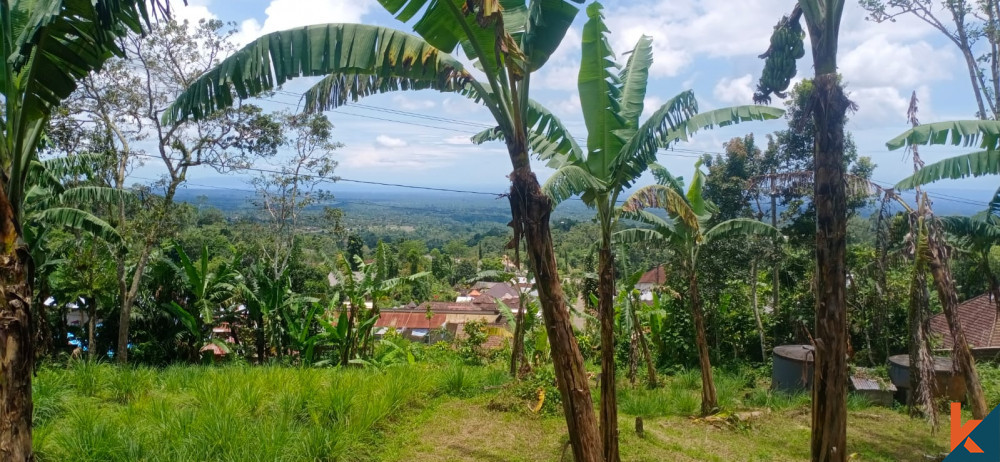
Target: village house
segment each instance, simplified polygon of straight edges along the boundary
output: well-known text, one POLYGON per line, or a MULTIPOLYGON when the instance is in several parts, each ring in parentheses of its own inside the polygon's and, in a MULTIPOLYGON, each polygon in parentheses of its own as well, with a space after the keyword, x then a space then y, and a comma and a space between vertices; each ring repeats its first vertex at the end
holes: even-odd
MULTIPOLYGON (((996 302, 990 294, 984 294, 961 303, 958 307, 957 315, 974 357, 978 359, 993 359, 1000 356, 1000 316, 996 302)), ((931 334, 941 340, 940 348, 949 351, 953 348, 953 341, 945 315, 941 313, 930 319, 931 334)))

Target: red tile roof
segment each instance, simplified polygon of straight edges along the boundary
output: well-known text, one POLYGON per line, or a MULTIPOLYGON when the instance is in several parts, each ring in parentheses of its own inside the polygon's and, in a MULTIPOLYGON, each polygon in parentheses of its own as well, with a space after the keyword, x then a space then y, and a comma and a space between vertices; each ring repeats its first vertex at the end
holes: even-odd
POLYGON ((446 323, 447 316, 443 314, 433 314, 429 320, 425 313, 402 313, 382 312, 379 319, 376 322, 375 327, 392 327, 400 329, 434 329, 442 327, 446 323))
MULTIPOLYGON (((957 311, 960 323, 970 347, 975 348, 983 348, 1000 347, 1000 326, 996 304, 989 294, 985 294, 960 304, 957 311)), ((953 342, 945 315, 941 313, 932 317, 930 321, 932 333, 941 336, 943 340, 943 348, 952 348, 953 342)))
POLYGON ((666 283, 666 276, 665 269, 664 265, 660 265, 644 273, 638 282, 640 284, 654 284, 661 285, 666 283))

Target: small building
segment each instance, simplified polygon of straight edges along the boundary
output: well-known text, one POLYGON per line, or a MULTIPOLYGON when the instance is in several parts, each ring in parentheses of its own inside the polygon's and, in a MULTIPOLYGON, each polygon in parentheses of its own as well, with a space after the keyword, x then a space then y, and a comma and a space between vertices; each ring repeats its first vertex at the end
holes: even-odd
MULTIPOLYGON (((1000 312, 997 307, 996 300, 989 294, 984 294, 961 303, 958 307, 957 316, 973 354, 976 359, 994 359, 1000 356, 1000 312)), ((931 334, 941 339, 941 349, 949 351, 953 348, 953 341, 945 315, 941 313, 932 317, 930 321, 931 334)))
POLYGON ((391 329, 408 339, 415 342, 426 343, 434 343, 440 339, 435 332, 444 328, 447 320, 446 315, 440 314, 432 314, 429 318, 425 312, 412 311, 406 312, 383 311, 374 326, 376 338, 380 338, 391 329))
POLYGON ((667 278, 664 265, 659 265, 643 274, 637 283, 635 288, 640 291, 640 300, 645 301, 653 301, 653 291, 657 288, 662 286, 667 283, 667 278))

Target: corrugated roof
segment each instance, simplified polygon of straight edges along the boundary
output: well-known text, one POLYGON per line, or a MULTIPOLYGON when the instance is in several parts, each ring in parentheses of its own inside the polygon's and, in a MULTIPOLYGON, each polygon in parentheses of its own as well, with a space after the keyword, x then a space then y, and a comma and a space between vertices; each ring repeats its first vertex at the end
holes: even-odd
POLYGON ((376 328, 383 327, 393 327, 399 329, 435 329, 444 325, 446 321, 446 315, 442 314, 433 314, 429 320, 425 313, 404 313, 382 312, 375 325, 376 328))
MULTIPOLYGON (((959 305, 957 311, 958 318, 967 340, 971 348, 981 348, 1000 347, 1000 329, 997 322, 998 313, 995 302, 988 293, 969 300, 959 305)), ((930 323, 932 333, 941 336, 943 340, 943 348, 949 349, 953 347, 953 342, 945 314, 941 313, 931 318, 930 323)))
POLYGON ((860 391, 870 390, 883 391, 889 391, 896 392, 896 387, 889 381, 858 376, 851 376, 850 378, 853 389, 860 391))

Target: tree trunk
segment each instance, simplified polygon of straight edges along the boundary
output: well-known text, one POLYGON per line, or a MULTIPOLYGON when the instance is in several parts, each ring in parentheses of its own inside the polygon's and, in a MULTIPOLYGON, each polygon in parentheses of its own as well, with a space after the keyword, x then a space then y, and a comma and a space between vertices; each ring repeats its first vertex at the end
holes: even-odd
POLYGON ((757 274, 757 260, 753 259, 752 261, 750 277, 751 291, 752 295, 751 298, 752 308, 759 334, 762 357, 762 361, 766 362, 768 357, 767 353, 766 338, 765 331, 760 313, 758 299, 757 274))
POLYGON ((919 261, 911 285, 908 318, 910 334, 909 357, 909 373, 910 380, 909 394, 907 398, 910 415, 917 415, 918 406, 923 406, 923 412, 933 426, 937 427, 937 410, 934 403, 934 388, 936 384, 934 363, 929 346, 928 336, 929 330, 929 320, 927 316, 929 300, 925 269, 919 261))
MULTIPOLYGON (((832 462, 846 460, 847 329, 846 290, 846 188, 843 156, 845 115, 850 103, 839 83, 836 72, 835 50, 822 66, 823 59, 817 58, 817 70, 811 104, 816 128, 814 198, 816 210, 816 321, 814 334, 815 348, 815 373, 813 385, 812 418, 812 461, 832 462)), ((811 33, 815 53, 817 43, 830 36, 818 37, 811 33)))
POLYGON ((520 145, 508 139, 508 147, 514 169, 510 178, 512 182, 509 199, 511 207, 515 247, 522 236, 526 242, 531 269, 535 275, 541 308, 548 335, 557 383, 562 400, 569 438, 576 462, 602 462, 602 444, 594 412, 588 380, 582 356, 575 338, 557 268, 549 224, 549 218, 552 207, 551 201, 540 189, 536 176, 531 172, 529 160, 522 138, 520 145))
POLYGON ((933 223, 929 223, 928 244, 930 269, 938 294, 953 340, 953 360, 955 365, 963 375, 966 381, 968 398, 974 419, 983 420, 989 411, 971 352, 957 313, 959 303, 947 258, 946 250, 939 240, 933 223))
MULTIPOLYGON (((780 280, 779 280, 781 245, 780 240, 776 239, 774 245, 774 257, 775 259, 772 276, 772 307, 773 313, 777 320, 780 312, 780 280)), ((776 191, 771 193, 771 223, 773 228, 777 229, 777 210, 776 191)))
MULTIPOLYGON (((647 369, 647 384, 650 389, 658 387, 656 369, 644 334, 644 330, 639 320, 634 307, 631 311, 633 322, 640 347, 643 354, 647 369)), ((636 297, 636 302, 641 304, 641 301, 636 297)))
POLYGON ((701 411, 703 415, 710 415, 718 410, 718 401, 711 366, 709 349, 707 339, 703 312, 697 279, 697 275, 694 269, 690 269, 691 273, 689 277, 689 287, 690 307, 696 332, 696 344, 698 351, 702 382, 702 400, 701 411))
POLYGON ((35 342, 35 360, 38 361, 42 358, 52 353, 54 348, 53 341, 53 337, 45 303, 50 296, 47 284, 43 281, 39 281, 40 285, 39 296, 39 303, 35 303, 37 314, 36 326, 37 336, 35 342))
POLYGON ((96 322, 97 314, 96 299, 89 297, 84 299, 87 305, 87 309, 88 319, 87 323, 88 327, 88 358, 92 363, 96 358, 96 322))
MULTIPOLYGON (((602 226, 602 241, 599 253, 599 282, 598 289, 601 350, 601 377, 600 423, 604 448, 603 454, 606 462, 619 462, 617 407, 614 323, 614 293, 615 289, 614 270, 614 257, 611 251, 609 226, 602 226)), ((603 222, 604 213, 599 212, 603 222)), ((610 216, 605 217, 610 221, 610 216)))
POLYGON ((512 377, 516 378, 518 373, 523 355, 524 317, 525 313, 525 297, 523 293, 519 294, 518 312, 515 316, 515 328, 511 355, 509 367, 509 372, 512 377))
POLYGON ((263 313, 258 310, 254 320, 256 326, 255 333, 255 341, 258 364, 264 364, 266 357, 266 346, 263 313))
POLYGON ((21 240, 20 230, 3 186, 0 190, 0 241, 4 247, 0 257, 0 289, 3 293, 0 303, 0 460, 19 462, 33 460, 32 445, 32 414, 31 383, 34 358, 32 347, 32 324, 31 313, 32 291, 28 277, 32 263, 30 257, 21 240))

